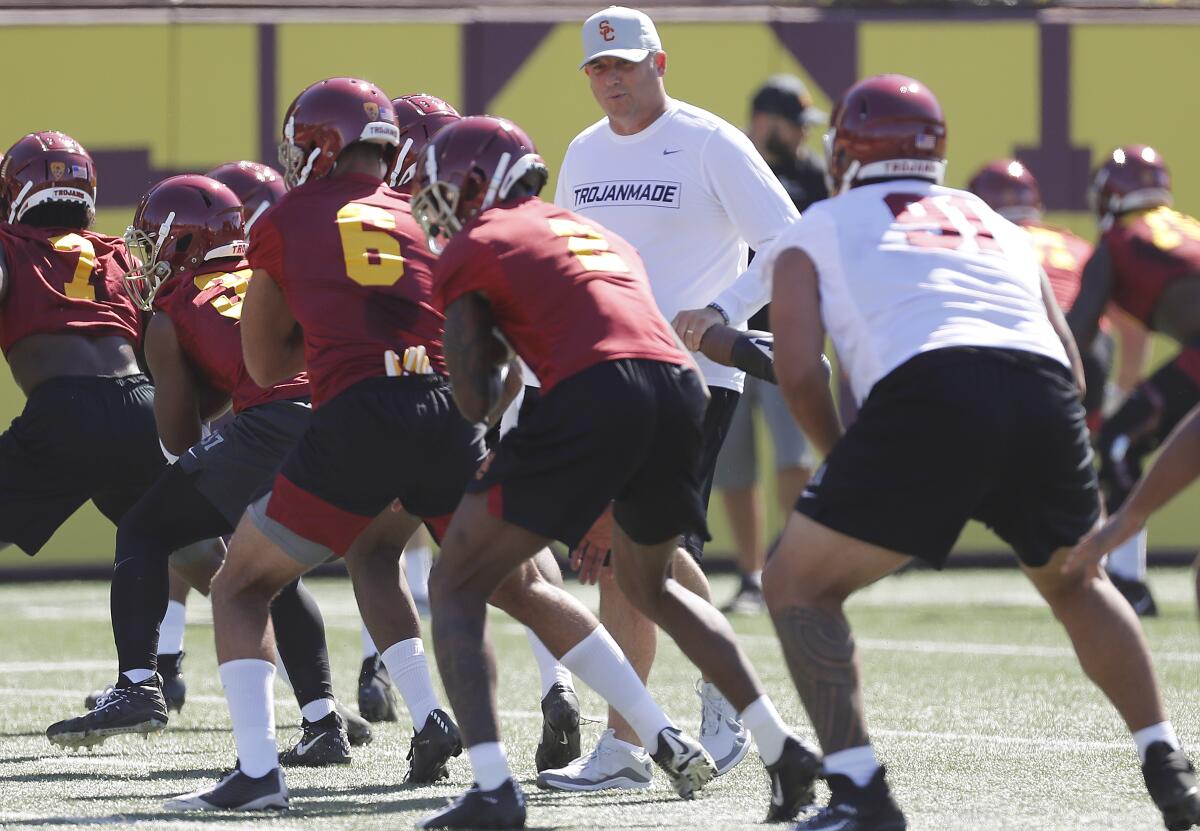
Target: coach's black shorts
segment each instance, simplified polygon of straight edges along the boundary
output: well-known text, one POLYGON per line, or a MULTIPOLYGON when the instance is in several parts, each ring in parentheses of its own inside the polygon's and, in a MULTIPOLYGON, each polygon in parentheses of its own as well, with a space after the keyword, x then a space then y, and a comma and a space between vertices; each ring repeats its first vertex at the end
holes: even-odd
POLYGON ((492 514, 540 535, 576 546, 610 501, 614 501, 614 519, 639 544, 656 544, 689 532, 707 538, 702 480, 699 467, 702 450, 705 395, 702 381, 689 369, 656 361, 624 359, 596 365, 566 379, 540 397, 505 436, 466 490, 487 495, 492 514))
MULTIPOLYGON (((709 387, 710 397, 703 423, 703 447, 701 453, 699 472, 702 483, 702 499, 706 514, 708 507, 720 451, 731 426, 741 394, 731 388, 709 387)), ((707 534, 688 533, 683 535, 681 543, 697 562, 702 559, 707 534)))
POLYGON ((969 518, 984 522, 1012 547, 1023 563, 1032 567, 1044 566, 1056 549, 1074 544, 1095 525, 1101 507, 1084 412, 1069 371, 1056 361, 1023 351, 948 347, 919 355, 892 371, 873 388, 856 421, 839 442, 798 501, 796 510, 834 531, 942 566, 969 518))
POLYGON ((269 491, 282 462, 308 428, 313 413, 307 398, 269 402, 241 411, 231 420, 180 456, 177 465, 191 480, 195 487, 234 528, 249 504, 269 491))
POLYGON ((0 437, 0 542, 14 543, 32 557, 56 531, 88 498, 115 524, 167 465, 159 447, 153 408, 154 389, 146 376, 139 374, 121 377, 70 376, 51 379, 37 386, 29 396, 23 411, 0 437))
POLYGON ((312 412, 310 427, 287 456, 273 485, 265 516, 293 534, 343 555, 375 516, 397 498, 408 512, 431 522, 435 532, 441 530, 457 506, 467 484, 484 456, 482 430, 463 419, 452 397, 449 384, 441 375, 410 376, 369 378, 351 386, 312 412))

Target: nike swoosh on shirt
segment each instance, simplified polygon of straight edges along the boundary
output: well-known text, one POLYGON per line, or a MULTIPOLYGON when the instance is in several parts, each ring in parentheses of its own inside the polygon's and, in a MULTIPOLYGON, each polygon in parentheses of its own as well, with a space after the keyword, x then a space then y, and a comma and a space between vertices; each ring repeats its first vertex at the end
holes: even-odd
POLYGON ((682 148, 678 148, 674 149, 663 149, 663 155, 669 155, 677 153, 682 152, 682 148))

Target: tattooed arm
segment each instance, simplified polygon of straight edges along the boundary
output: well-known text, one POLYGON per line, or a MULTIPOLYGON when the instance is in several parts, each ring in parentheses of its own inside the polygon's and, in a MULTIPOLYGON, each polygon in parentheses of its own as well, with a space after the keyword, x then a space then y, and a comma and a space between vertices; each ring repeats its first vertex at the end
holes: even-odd
POLYGON ((494 332, 494 322, 486 299, 478 293, 472 292, 462 296, 447 307, 443 340, 443 349, 451 380, 453 395, 462 414, 471 422, 485 422, 490 426, 498 420, 522 386, 520 363, 508 347, 494 332))

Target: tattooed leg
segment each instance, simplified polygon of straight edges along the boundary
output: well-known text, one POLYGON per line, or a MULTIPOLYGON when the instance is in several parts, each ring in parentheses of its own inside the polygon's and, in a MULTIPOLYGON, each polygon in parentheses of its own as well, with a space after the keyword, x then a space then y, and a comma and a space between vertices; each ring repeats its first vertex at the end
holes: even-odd
POLYGON ((839 605, 834 609, 792 606, 772 616, 793 680, 816 731, 823 751, 827 754, 869 743, 864 716, 855 643, 847 621, 839 605))
POLYGON ((868 744, 855 643, 842 607, 850 594, 902 567, 909 558, 831 530, 798 513, 793 513, 767 564, 763 577, 764 594, 796 687, 826 754, 868 744))

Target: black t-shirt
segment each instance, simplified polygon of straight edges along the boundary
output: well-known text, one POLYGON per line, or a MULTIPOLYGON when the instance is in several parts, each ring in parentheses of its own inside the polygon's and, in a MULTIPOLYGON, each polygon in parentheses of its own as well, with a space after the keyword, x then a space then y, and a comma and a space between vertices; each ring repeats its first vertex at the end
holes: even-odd
MULTIPOLYGON (((799 211, 803 212, 815 202, 828 198, 829 194, 826 183, 824 167, 818 159, 809 153, 782 166, 771 165, 771 168, 799 211)), ((748 324, 750 329, 769 332, 769 303, 749 319, 748 324)))

